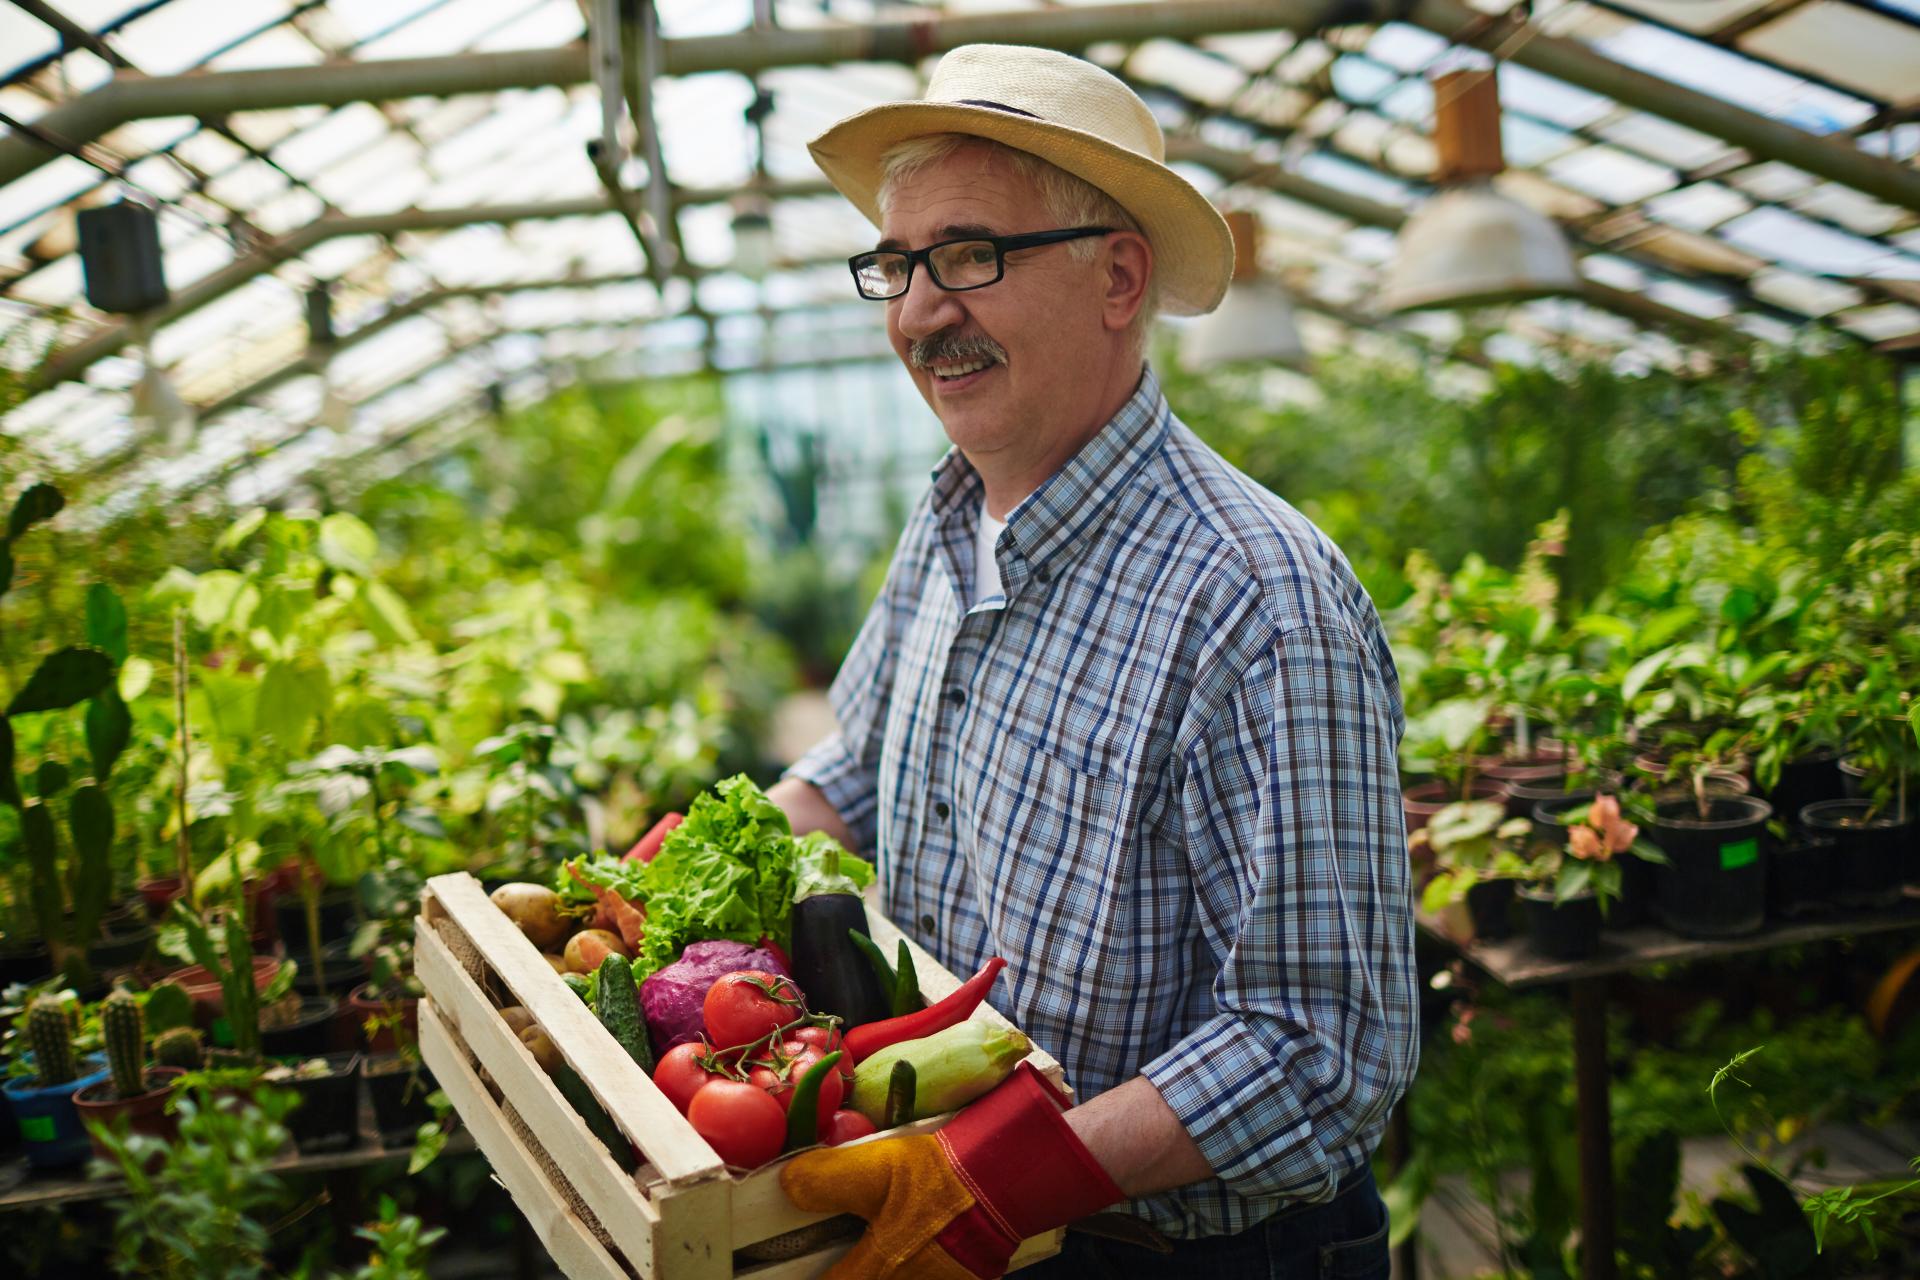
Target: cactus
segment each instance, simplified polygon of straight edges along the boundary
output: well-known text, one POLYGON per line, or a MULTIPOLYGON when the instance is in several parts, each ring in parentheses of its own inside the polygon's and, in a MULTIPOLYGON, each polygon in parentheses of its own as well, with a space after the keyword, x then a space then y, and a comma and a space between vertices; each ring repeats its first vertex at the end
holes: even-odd
POLYGON ((161 1033, 153 1041, 154 1059, 159 1065, 180 1068, 190 1071, 200 1071, 204 1065, 204 1056, 198 1031, 189 1027, 177 1027, 161 1033))
POLYGON ((258 994, 254 984, 251 947, 243 910, 237 908, 226 916, 224 936, 225 957, 216 949, 209 926, 179 899, 173 905, 174 916, 186 931, 189 947, 195 961, 216 978, 222 988, 225 1015, 232 1030, 234 1051, 249 1058, 258 1057, 260 1050, 258 994))
POLYGON ((123 988, 118 988, 102 1002, 100 1009, 101 1032, 110 1066, 115 1094, 121 1101, 145 1094, 145 1032, 144 1011, 139 1000, 123 988))
POLYGON ((77 1076, 72 1044, 72 1020, 63 1002, 50 994, 35 999, 28 1012, 26 1033, 34 1054, 39 1086, 45 1088, 73 1081, 77 1076))

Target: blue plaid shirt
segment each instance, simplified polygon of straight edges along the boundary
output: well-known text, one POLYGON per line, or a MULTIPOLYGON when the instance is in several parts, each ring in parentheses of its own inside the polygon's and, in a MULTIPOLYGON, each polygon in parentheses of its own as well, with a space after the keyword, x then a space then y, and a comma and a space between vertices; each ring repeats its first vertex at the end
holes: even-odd
POLYGON ((1217 1174, 1212 1180, 1131 1203, 1129 1211, 1178 1238, 1238 1232, 1293 1200, 1322 1200, 1369 1157, 1417 1063, 1417 1017, 1410 878, 1395 764, 1403 718, 1396 671, 1375 609, 1340 552, 1295 509, 1241 475, 1174 418, 1150 370, 1114 420, 1011 514, 995 549, 1005 597, 974 600, 974 541, 984 483, 959 451, 949 451, 907 523, 884 586, 830 692, 840 729, 789 770, 820 787, 865 849, 875 850, 886 911, 953 971, 966 974, 997 953, 1010 962, 994 1003, 1061 1062, 1083 1101, 1142 1073, 1158 1088, 1217 1174))

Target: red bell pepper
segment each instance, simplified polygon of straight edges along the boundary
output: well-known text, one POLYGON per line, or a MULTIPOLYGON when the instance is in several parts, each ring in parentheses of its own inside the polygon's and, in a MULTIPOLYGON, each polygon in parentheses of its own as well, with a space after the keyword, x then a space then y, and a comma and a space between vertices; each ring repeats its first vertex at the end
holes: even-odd
POLYGON ((989 959, 976 974, 942 1000, 916 1012, 855 1027, 844 1033, 844 1045, 856 1065, 881 1049, 906 1041, 926 1037, 966 1020, 983 1001, 1007 962, 995 955, 989 959))

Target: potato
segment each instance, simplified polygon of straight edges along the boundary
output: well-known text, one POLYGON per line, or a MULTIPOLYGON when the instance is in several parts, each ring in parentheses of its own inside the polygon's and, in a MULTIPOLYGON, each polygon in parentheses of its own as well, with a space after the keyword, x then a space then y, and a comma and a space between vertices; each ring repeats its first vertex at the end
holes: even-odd
POLYGON ((513 921, 536 947, 544 951, 559 946, 573 929, 575 921, 563 912, 560 898, 554 891, 542 885, 521 882, 501 885, 490 895, 492 902, 513 921))
POLYGON ((529 1050, 546 1073, 553 1076, 564 1064, 564 1060, 557 1048, 543 1029, 536 1025, 527 1027, 519 1033, 520 1040, 529 1050))
POLYGON ((571 971, 567 966, 565 959, 559 954, 549 952, 542 954, 542 958, 546 960, 555 973, 563 975, 571 971))
POLYGON ((568 971, 585 974, 594 972, 607 955, 616 953, 630 960, 631 954, 620 936, 609 931, 600 929, 589 929, 575 935, 567 943, 564 955, 568 971))
POLYGON ((517 1035, 529 1026, 534 1025, 534 1018, 530 1011, 523 1006, 503 1007, 500 1012, 502 1018, 517 1035))

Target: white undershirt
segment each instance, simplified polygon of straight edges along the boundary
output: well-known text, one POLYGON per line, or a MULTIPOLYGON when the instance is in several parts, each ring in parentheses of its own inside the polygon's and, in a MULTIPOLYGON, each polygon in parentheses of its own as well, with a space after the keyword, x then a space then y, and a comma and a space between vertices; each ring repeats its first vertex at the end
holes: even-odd
POLYGON ((1006 527, 1005 522, 994 519, 988 514, 983 500, 980 509, 976 542, 976 603, 1003 595, 1003 589, 994 552, 997 537, 1006 527))

